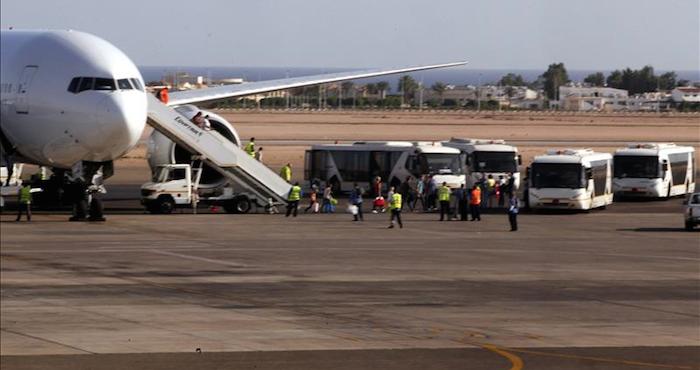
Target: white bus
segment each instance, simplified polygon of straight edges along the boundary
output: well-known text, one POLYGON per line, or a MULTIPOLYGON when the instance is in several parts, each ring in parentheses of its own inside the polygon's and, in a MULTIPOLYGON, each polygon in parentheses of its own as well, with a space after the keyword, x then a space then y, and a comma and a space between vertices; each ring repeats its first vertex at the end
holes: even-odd
POLYGON ((379 176, 387 186, 397 186, 409 177, 414 179, 424 175, 433 175, 438 183, 446 182, 452 188, 458 188, 465 181, 463 171, 463 160, 459 150, 443 146, 439 143, 383 142, 357 142, 350 144, 322 144, 314 145, 305 153, 305 180, 315 183, 330 183, 335 191, 350 191, 355 182, 368 187, 375 177, 379 176))
POLYGON ((695 151, 693 147, 685 146, 678 146, 672 143, 640 143, 638 144, 631 144, 626 148, 618 149, 614 155, 614 169, 613 190, 616 196, 654 197, 659 198, 693 193, 695 189, 695 151))
POLYGON ((444 146, 456 148, 465 154, 465 174, 467 187, 470 188, 483 177, 487 177, 491 174, 497 181, 502 175, 507 181, 512 175, 514 182, 514 191, 520 187, 520 173, 518 167, 521 162, 521 156, 519 155, 516 147, 509 145, 503 140, 466 139, 460 138, 452 138, 448 141, 443 142, 444 146))
POLYGON ((528 198, 529 206, 533 208, 547 208, 581 210, 586 210, 599 207, 604 207, 612 203, 613 199, 612 186, 612 156, 607 153, 596 153, 589 149, 564 149, 562 150, 549 150, 546 155, 536 156, 531 165, 528 178, 528 198))

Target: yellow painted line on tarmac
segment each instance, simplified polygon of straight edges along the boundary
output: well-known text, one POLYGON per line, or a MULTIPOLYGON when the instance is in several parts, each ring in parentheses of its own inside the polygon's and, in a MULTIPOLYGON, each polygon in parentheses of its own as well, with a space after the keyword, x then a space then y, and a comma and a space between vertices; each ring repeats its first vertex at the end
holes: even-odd
POLYGON ((491 351, 502 356, 506 358, 510 361, 512 365, 510 370, 521 370, 523 367, 523 362, 521 358, 494 345, 488 344, 482 344, 481 347, 491 351))
POLYGON ((605 358, 575 355, 555 353, 523 349, 519 349, 507 348, 507 350, 513 352, 545 356, 562 358, 576 360, 583 360, 619 364, 634 366, 659 368, 670 369, 695 370, 700 369, 700 368, 691 366, 681 365, 673 365, 654 363, 605 358))

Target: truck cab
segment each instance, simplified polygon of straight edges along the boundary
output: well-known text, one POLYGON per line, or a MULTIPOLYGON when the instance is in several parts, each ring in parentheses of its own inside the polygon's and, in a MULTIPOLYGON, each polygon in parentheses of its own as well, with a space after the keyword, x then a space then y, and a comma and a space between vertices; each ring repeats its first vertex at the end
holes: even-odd
POLYGON ((186 208, 190 207, 195 211, 199 203, 215 206, 222 206, 227 213, 248 213, 253 205, 251 201, 253 197, 246 193, 236 193, 231 185, 224 186, 214 194, 210 191, 203 193, 199 186, 202 171, 202 167, 193 167, 188 164, 166 164, 158 166, 154 172, 153 181, 143 184, 141 188, 141 202, 150 213, 170 214, 177 208, 186 208))
POLYGON ((148 211, 152 213, 171 213, 176 207, 181 206, 191 205, 193 201, 196 202, 196 184, 198 184, 201 173, 201 169, 195 169, 193 174, 192 166, 188 164, 167 164, 158 166, 154 174, 153 181, 143 184, 141 188, 141 201, 148 211))

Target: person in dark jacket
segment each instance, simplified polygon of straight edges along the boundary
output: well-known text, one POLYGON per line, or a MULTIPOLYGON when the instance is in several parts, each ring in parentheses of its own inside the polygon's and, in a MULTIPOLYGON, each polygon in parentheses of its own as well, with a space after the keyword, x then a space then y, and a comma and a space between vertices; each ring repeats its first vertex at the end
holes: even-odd
POLYGON ((510 231, 518 231, 517 220, 517 216, 519 212, 519 201, 517 197, 514 193, 509 194, 510 199, 509 201, 508 216, 511 229, 510 231))

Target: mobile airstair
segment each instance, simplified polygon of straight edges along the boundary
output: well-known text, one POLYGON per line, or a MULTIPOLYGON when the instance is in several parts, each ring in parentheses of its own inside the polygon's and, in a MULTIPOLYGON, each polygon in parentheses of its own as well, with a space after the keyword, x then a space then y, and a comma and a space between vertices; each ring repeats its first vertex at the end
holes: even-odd
POLYGON ((262 163, 256 160, 236 145, 215 131, 202 129, 180 114, 174 109, 164 104, 153 95, 148 94, 148 123, 176 143, 196 155, 208 165, 225 176, 234 184, 239 186, 254 197, 253 201, 260 205, 268 205, 271 198, 274 204, 285 204, 291 185, 262 163))

